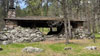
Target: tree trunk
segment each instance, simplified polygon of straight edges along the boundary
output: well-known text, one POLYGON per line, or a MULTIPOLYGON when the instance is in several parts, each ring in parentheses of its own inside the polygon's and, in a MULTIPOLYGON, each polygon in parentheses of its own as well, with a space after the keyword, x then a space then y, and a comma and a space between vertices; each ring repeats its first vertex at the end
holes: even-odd
POLYGON ((49 4, 48 0, 47 1, 46 8, 47 6, 46 11, 46 16, 48 16, 48 2, 49 4))
POLYGON ((41 0, 41 16, 43 16, 43 7, 42 6, 43 0, 41 0))
POLYGON ((70 19, 68 19, 68 31, 69 37, 72 37, 71 30, 70 19))
POLYGON ((67 26, 68 22, 67 18, 68 20, 67 15, 67 13, 66 8, 67 10, 66 5, 66 0, 62 0, 62 9, 64 16, 64 22, 65 32, 66 44, 70 43, 69 42, 68 30, 67 26))
POLYGON ((66 44, 69 44, 69 37, 67 27, 67 20, 65 18, 64 21, 65 32, 66 44))

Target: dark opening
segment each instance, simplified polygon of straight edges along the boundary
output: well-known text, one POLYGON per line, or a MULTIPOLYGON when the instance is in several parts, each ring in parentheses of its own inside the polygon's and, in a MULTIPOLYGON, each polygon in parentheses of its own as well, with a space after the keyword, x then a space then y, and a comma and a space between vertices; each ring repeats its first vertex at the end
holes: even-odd
POLYGON ((78 28, 79 26, 83 26, 83 22, 81 21, 71 21, 71 24, 73 28, 78 28))
POLYGON ((56 28, 55 26, 56 30, 55 32, 52 28, 50 31, 49 33, 48 31, 48 35, 50 35, 54 34, 52 35, 56 34, 55 35, 59 34, 63 34, 64 33, 63 29, 64 31, 64 25, 63 24, 61 25, 57 27, 56 28))
POLYGON ((28 27, 32 28, 37 27, 49 27, 47 23, 47 21, 41 21, 35 20, 37 21, 27 20, 21 20, 17 21, 18 25, 24 27, 28 27))
MULTIPOLYGON (((25 28, 50 28, 50 24, 48 24, 48 21, 44 20, 45 21, 41 20, 40 21, 38 20, 13 20, 15 21, 11 20, 12 21, 17 23, 17 25, 25 28)), ((63 28, 64 28, 64 25, 63 24, 59 26, 54 27, 56 26, 54 26, 51 28, 56 28, 56 30, 51 30, 47 31, 48 33, 48 35, 52 35, 56 34, 54 35, 59 34, 61 33, 63 28)), ((45 31, 44 29, 43 33, 45 31)), ((49 22, 50 22, 50 21, 49 20, 49 22)), ((52 22, 52 21, 51 20, 51 22, 52 22)))
POLYGON ((33 25, 32 21, 17 21, 18 25, 24 27, 28 27, 32 28, 32 23, 33 25))

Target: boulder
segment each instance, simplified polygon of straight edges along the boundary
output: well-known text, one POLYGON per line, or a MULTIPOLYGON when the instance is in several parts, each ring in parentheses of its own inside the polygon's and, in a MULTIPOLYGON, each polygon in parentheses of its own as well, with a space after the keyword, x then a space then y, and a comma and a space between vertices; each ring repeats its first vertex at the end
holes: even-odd
POLYGON ((11 44, 13 42, 10 40, 8 41, 3 41, 2 44, 5 45, 11 44))
POLYGON ((42 52, 44 50, 39 48, 33 47, 26 47, 21 51, 24 52, 29 53, 38 52, 42 52))
POLYGON ((98 48, 95 46, 87 46, 89 47, 85 47, 85 49, 90 50, 96 50, 98 48))
POLYGON ((4 37, 3 35, 0 39, 3 40, 7 40, 8 38, 8 37, 4 35, 4 37))
POLYGON ((64 50, 72 50, 72 48, 70 47, 65 47, 64 50))
POLYGON ((98 32, 99 33, 100 35, 100 32, 98 32))

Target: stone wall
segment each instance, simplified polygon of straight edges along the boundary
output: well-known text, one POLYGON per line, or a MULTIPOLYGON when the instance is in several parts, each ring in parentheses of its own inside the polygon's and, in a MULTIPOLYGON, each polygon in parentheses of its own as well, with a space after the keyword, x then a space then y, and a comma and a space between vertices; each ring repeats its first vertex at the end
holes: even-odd
POLYGON ((92 33, 87 30, 89 29, 87 29, 82 26, 77 28, 72 32, 73 36, 74 37, 79 39, 80 37, 80 39, 87 38, 92 38, 90 37, 92 33))
POLYGON ((13 27, 6 27, 3 29, 4 30, 0 32, 0 43, 1 41, 3 45, 5 42, 10 43, 17 43, 30 42, 36 42, 45 40, 45 38, 44 38, 42 33, 37 29, 25 28, 19 26, 15 27, 11 28, 13 27))
POLYGON ((0 19, 0 31, 4 28, 5 24, 3 19, 1 17, 0 19))
POLYGON ((16 14, 15 9, 9 9, 8 14, 8 18, 15 18, 16 16, 16 14))

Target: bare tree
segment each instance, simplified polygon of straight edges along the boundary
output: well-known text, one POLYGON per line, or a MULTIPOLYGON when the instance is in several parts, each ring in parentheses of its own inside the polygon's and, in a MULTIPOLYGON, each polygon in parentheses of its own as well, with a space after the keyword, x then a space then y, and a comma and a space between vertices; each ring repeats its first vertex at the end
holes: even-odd
POLYGON ((62 9, 64 17, 63 21, 64 20, 65 33, 65 35, 64 35, 66 39, 66 44, 70 43, 69 42, 69 38, 68 31, 68 27, 67 29, 68 25, 67 26, 68 22, 68 19, 67 14, 68 16, 67 11, 68 13, 68 8, 66 7, 67 3, 66 5, 66 0, 60 0, 62 1, 58 0, 61 4, 62 5, 62 9))

